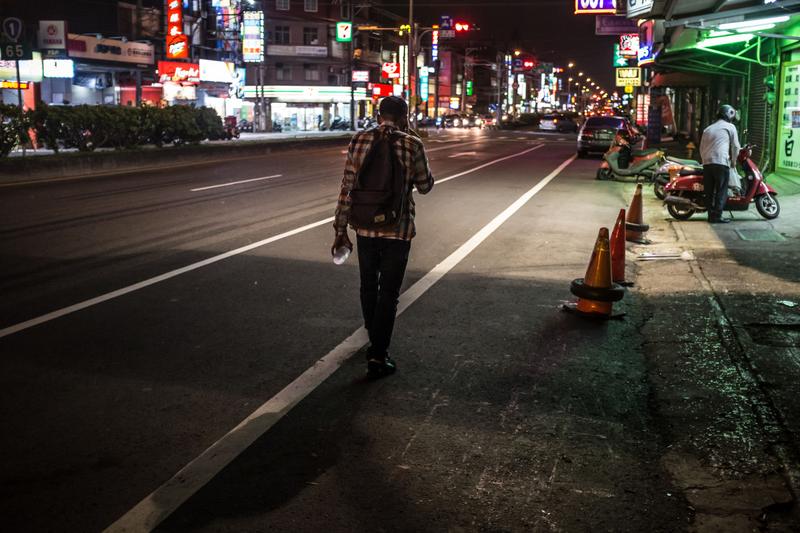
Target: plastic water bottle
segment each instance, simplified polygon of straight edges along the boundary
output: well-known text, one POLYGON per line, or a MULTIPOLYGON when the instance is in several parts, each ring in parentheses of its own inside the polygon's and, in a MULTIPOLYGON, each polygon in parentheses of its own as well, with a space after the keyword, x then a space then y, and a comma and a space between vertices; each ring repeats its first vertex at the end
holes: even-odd
POLYGON ((352 250, 346 246, 339 246, 335 251, 333 255, 333 260, 334 264, 338 265, 342 265, 348 258, 352 250))

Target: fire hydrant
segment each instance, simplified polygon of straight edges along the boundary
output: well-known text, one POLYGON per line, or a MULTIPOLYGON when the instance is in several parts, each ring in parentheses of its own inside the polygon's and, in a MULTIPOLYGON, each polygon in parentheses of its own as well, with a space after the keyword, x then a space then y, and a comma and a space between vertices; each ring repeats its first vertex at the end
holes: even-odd
POLYGON ((687 154, 687 159, 691 159, 692 157, 693 151, 694 151, 696 147, 694 143, 690 141, 686 146, 687 154))

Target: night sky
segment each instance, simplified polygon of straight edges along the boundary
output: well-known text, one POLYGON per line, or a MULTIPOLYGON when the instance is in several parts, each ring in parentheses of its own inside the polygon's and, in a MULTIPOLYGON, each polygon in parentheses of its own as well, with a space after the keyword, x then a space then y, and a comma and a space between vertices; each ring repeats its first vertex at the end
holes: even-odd
MULTIPOLYGON (((613 91, 612 47, 617 38, 595 35, 595 17, 590 15, 573 15, 575 0, 415 0, 415 19, 426 26, 437 23, 440 15, 449 14, 455 18, 475 23, 482 29, 474 35, 476 40, 486 41, 513 49, 519 47, 527 51, 535 52, 541 61, 553 61, 559 66, 565 66, 570 61, 575 61, 577 69, 586 73, 606 90, 613 91)), ((384 5, 399 13, 408 14, 408 2, 401 0, 386 0, 384 5)))

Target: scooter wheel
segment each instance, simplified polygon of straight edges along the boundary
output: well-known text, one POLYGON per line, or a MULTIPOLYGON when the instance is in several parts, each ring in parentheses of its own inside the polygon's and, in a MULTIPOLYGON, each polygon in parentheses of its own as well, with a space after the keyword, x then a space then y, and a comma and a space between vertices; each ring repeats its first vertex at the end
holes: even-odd
POLYGON ((770 194, 763 194, 755 197, 755 202, 756 208, 760 215, 766 219, 770 220, 778 217, 780 213, 780 206, 776 197, 770 194))
POLYGON ((655 196, 660 200, 664 200, 666 197, 665 184, 658 181, 654 181, 653 188, 655 196))
POLYGON ((670 204, 666 206, 670 215, 674 218, 678 220, 689 220, 694 214, 696 210, 689 208, 682 209, 674 205, 670 204))
POLYGON ((606 168, 599 168, 597 171, 596 175, 596 179, 599 180, 607 180, 612 179, 612 177, 610 169, 606 168))

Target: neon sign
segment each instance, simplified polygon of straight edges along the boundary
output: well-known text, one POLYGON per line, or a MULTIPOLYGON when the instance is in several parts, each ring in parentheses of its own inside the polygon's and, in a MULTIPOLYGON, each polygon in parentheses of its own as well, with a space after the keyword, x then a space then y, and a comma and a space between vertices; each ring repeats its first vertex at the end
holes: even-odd
POLYGON ((616 14, 616 0, 575 0, 575 7, 574 14, 590 14, 594 15, 601 14, 616 14))

